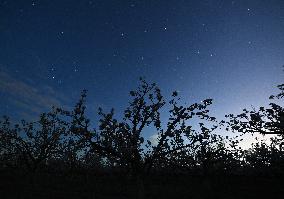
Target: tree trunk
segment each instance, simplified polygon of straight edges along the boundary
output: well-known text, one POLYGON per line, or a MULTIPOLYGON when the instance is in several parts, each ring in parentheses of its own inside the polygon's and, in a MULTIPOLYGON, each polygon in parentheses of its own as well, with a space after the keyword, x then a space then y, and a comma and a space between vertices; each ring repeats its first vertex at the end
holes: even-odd
POLYGON ((137 175, 136 178, 137 194, 137 199, 144 199, 145 197, 145 192, 144 181, 144 177, 141 175, 137 175))

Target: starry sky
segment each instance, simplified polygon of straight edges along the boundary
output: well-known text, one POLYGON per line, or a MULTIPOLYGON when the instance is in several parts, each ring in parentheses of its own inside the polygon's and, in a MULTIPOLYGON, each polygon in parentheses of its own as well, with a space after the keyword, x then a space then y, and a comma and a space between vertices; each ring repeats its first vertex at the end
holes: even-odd
POLYGON ((184 101, 190 103, 198 102, 206 98, 213 98, 212 114, 221 120, 225 114, 240 112, 243 108, 268 104, 268 95, 277 93, 276 85, 283 82, 282 66, 284 62, 284 0, 278 0, 178 0, 87 0, 33 0, 0 0, 0 113, 19 119, 31 119, 43 112, 49 110, 52 105, 70 108, 76 103, 83 89, 88 89, 88 113, 93 118, 99 106, 108 111, 112 106, 120 113, 129 101, 129 91, 137 87, 139 77, 144 76, 148 81, 157 83, 166 97, 170 95, 172 90, 177 90, 184 101))

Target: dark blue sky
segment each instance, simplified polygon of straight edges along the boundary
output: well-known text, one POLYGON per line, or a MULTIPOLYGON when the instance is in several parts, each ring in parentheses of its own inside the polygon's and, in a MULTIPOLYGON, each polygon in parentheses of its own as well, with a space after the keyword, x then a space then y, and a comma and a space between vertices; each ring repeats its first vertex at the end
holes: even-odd
POLYGON ((137 86, 139 76, 145 76, 147 80, 157 83, 167 97, 172 90, 178 90, 184 101, 193 103, 209 97, 214 99, 213 114, 221 119, 224 114, 239 112, 242 108, 267 104, 269 95, 277 92, 276 85, 283 82, 282 66, 284 62, 284 0, 245 0, 241 1, 209 0, 172 0, 115 1, 99 0, 80 1, 66 0, 0 0, 0 95, 1 99, 0 108, 1 114, 5 114, 18 118, 32 118, 43 111, 47 111, 51 105, 70 107, 76 102, 82 89, 88 89, 88 106, 89 114, 95 113, 99 105, 106 109, 114 107, 119 111, 126 106, 129 98, 128 92, 137 86))

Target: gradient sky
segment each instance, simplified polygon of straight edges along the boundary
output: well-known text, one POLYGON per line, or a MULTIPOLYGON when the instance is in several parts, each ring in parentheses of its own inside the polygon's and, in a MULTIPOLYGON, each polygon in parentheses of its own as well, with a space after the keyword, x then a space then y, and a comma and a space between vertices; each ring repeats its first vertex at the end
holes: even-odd
POLYGON ((31 119, 43 111, 48 111, 52 105, 68 107, 72 107, 78 99, 82 89, 88 89, 88 114, 93 115, 100 105, 107 110, 114 106, 119 113, 127 104, 130 90, 136 88, 139 76, 145 76, 148 81, 156 82, 166 96, 170 95, 172 90, 178 90, 184 101, 194 103, 206 98, 213 98, 212 114, 221 120, 226 113, 237 113, 246 107, 269 104, 268 95, 277 93, 276 85, 282 83, 284 73, 281 67, 284 63, 284 0, 243 0, 238 1, 212 0, 151 0, 132 1, 122 0, 79 0, 0 0, 0 113, 19 119, 31 119))

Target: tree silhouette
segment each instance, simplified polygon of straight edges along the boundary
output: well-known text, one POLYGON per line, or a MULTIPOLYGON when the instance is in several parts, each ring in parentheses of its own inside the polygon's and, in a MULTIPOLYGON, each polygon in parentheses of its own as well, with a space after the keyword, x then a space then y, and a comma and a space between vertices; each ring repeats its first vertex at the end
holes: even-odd
POLYGON ((1 134, 1 138, 3 137, 6 139, 1 139, 3 143, 2 142, 2 147, 5 147, 5 151, 9 151, 11 157, 16 157, 19 162, 19 165, 24 165, 28 171, 35 172, 41 164, 46 164, 46 161, 50 158, 55 158, 59 153, 62 149, 63 145, 61 141, 68 132, 68 125, 65 121, 61 119, 57 111, 54 108, 52 112, 46 113, 41 114, 39 121, 33 122, 27 122, 24 120, 22 120, 21 124, 16 124, 13 128, 7 118, 6 118, 2 124, 1 134))
MULTIPOLYGON (((99 107, 98 114, 100 118, 97 128, 92 129, 90 122, 86 115, 86 103, 87 91, 83 91, 78 102, 72 110, 65 110, 61 108, 53 108, 50 112, 42 114, 37 122, 28 122, 24 120, 19 124, 13 125, 7 116, 0 120, 0 157, 1 169, 14 168, 19 170, 24 169, 28 171, 29 176, 35 176, 45 173, 51 175, 55 169, 56 176, 63 173, 72 174, 70 179, 77 180, 83 178, 89 179, 89 175, 104 176, 102 181, 111 182, 106 175, 114 176, 118 173, 124 179, 129 189, 135 189, 138 198, 145 198, 144 186, 152 176, 175 176, 193 176, 198 175, 198 185, 190 184, 198 190, 203 190, 202 196, 208 197, 218 189, 219 184, 214 182, 214 178, 226 175, 241 175, 245 176, 249 174, 276 175, 283 175, 284 158, 283 145, 283 107, 272 102, 269 107, 249 110, 245 109, 240 115, 227 115, 228 121, 217 122, 216 118, 209 116, 208 107, 212 104, 212 100, 208 99, 189 105, 182 105, 177 91, 173 92, 169 100, 165 99, 160 90, 155 84, 148 83, 144 79, 140 79, 140 83, 137 89, 129 92, 131 99, 121 118, 117 119, 113 108, 107 114, 99 107), (244 133, 279 134, 270 139, 270 143, 263 141, 253 144, 250 149, 244 150, 238 146, 244 133), (220 124, 227 125, 227 128, 242 133, 234 137, 220 135, 218 131, 220 124), (145 137, 149 132, 156 137, 155 142, 145 137)), ((270 99, 279 100, 283 99, 283 85, 279 85, 281 93, 275 96, 271 96, 270 99)))
POLYGON ((130 92, 132 99, 127 108, 125 109, 123 118, 120 121, 114 118, 114 110, 112 109, 110 113, 105 113, 99 108, 99 114, 101 117, 98 130, 89 130, 89 120, 85 115, 85 105, 86 91, 83 92, 80 100, 71 114, 73 119, 72 126, 72 132, 84 142, 87 141, 92 150, 111 161, 118 167, 126 169, 130 175, 139 180, 146 174, 148 174, 155 165, 163 161, 168 163, 173 161, 172 154, 178 157, 180 153, 184 153, 186 149, 192 147, 197 140, 196 132, 189 123, 193 118, 203 120, 214 121, 216 118, 208 116, 208 112, 207 107, 213 102, 210 98, 199 103, 195 103, 186 107, 179 104, 178 92, 173 92, 172 99, 168 103, 170 116, 164 128, 163 126, 164 122, 161 119, 161 109, 167 104, 159 89, 155 84, 148 84, 144 79, 140 79, 141 83, 139 87, 135 90, 130 92), (152 125, 157 135, 157 145, 155 145, 148 139, 144 145, 145 140, 143 136, 143 130, 152 125))
MULTIPOLYGON (((246 133, 250 133, 254 135, 257 133, 264 135, 270 134, 275 136, 270 138, 270 142, 269 144, 261 140, 260 142, 253 144, 251 148, 243 153, 243 160, 245 161, 245 165, 257 171, 263 172, 268 170, 272 172, 271 168, 276 169, 276 170, 284 166, 284 153, 283 149, 284 139, 284 107, 275 103, 270 103, 268 108, 263 107, 257 108, 252 108, 252 110, 243 109, 243 113, 236 115, 230 114, 225 116, 230 120, 226 122, 233 131, 242 132, 241 136, 246 133)), ((275 96, 273 95, 268 98, 273 100, 282 100, 284 96, 283 92, 284 88, 282 83, 282 85, 277 85, 281 92, 275 96)), ((260 139, 256 137, 257 140, 260 139)))
POLYGON ((16 158, 17 154, 17 150, 15 146, 13 138, 17 135, 16 134, 15 129, 12 129, 10 119, 6 116, 4 116, 0 122, 0 149, 1 167, 15 167, 16 158))
MULTIPOLYGON (((254 133, 269 134, 273 134, 284 135, 284 109, 282 106, 278 105, 275 103, 270 103, 270 108, 268 108, 260 107, 258 110, 254 108, 251 110, 243 109, 243 113, 236 115, 230 114, 226 116, 226 117, 230 119, 229 124, 233 130, 245 133, 254 133)), ((270 99, 279 98, 277 99, 282 99, 284 95, 283 93, 284 85, 279 85, 278 87, 280 90, 282 92, 275 96, 270 96, 270 99)))
POLYGON ((173 99, 168 102, 171 107, 169 111, 171 114, 165 128, 163 128, 160 113, 161 108, 165 106, 166 102, 161 94, 160 89, 154 84, 148 84, 145 80, 141 79, 141 84, 137 90, 130 92, 132 99, 125 111, 124 116, 121 121, 114 119, 114 110, 107 114, 103 113, 102 109, 99 109, 100 121, 99 130, 92 131, 88 129, 89 125, 89 121, 84 114, 85 110, 84 102, 86 95, 84 91, 80 99, 73 112, 73 130, 74 134, 80 136, 83 140, 88 140, 93 150, 110 159, 115 159, 117 165, 130 169, 131 173, 135 175, 149 172, 157 159, 162 158, 166 158, 169 154, 182 151, 182 150, 191 146, 197 141, 196 132, 187 122, 195 117, 204 120, 213 121, 215 118, 208 116, 207 106, 213 102, 210 98, 199 103, 195 103, 187 107, 182 106, 178 104, 179 99, 174 91, 172 95, 173 99), (158 144, 154 146, 149 139, 145 145, 148 150, 143 150, 143 144, 145 141, 142 134, 143 130, 152 124, 154 126, 158 135, 158 144), (188 143, 183 140, 186 138, 188 143))

